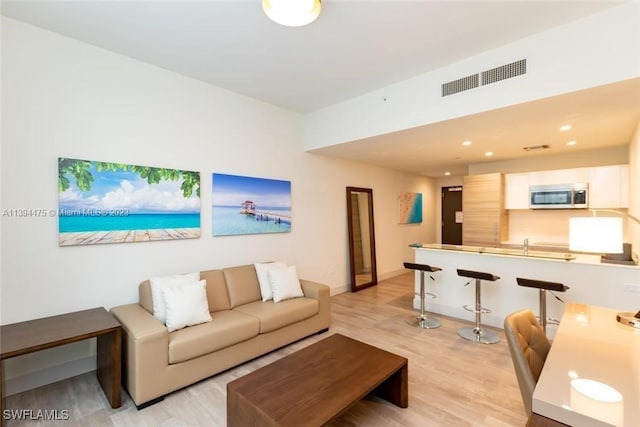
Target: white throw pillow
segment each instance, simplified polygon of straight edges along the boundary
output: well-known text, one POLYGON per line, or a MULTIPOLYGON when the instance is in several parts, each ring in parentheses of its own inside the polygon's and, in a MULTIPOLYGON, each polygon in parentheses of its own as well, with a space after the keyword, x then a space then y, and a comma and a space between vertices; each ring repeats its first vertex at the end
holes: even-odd
POLYGON ((290 266, 284 268, 268 270, 268 274, 272 289, 274 302, 279 302, 283 300, 300 297, 304 296, 297 274, 296 266, 290 266))
POLYGON ((212 321, 209 310, 206 292, 206 280, 201 280, 197 282, 182 284, 162 289, 162 295, 164 300, 166 311, 166 326, 170 332, 186 327, 212 321))
POLYGON ((152 278, 150 279, 153 309, 153 315, 165 325, 165 306, 162 294, 162 289, 188 283, 194 283, 200 280, 200 273, 198 272, 193 273, 152 278))
POLYGON ((272 300, 273 296, 271 288, 271 284, 268 273, 270 270, 277 269, 281 269, 286 267, 286 263, 277 261, 279 262, 258 263, 254 264, 259 282, 262 299, 262 301, 272 300))

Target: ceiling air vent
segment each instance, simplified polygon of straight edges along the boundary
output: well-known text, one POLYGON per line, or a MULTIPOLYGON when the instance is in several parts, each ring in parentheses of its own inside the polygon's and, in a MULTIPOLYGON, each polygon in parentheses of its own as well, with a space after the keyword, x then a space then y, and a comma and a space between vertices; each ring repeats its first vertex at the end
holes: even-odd
POLYGON ((523 147, 524 150, 528 152, 528 151, 543 150, 548 149, 551 147, 547 144, 542 144, 544 145, 540 145, 523 147))
POLYGON ((475 88, 479 86, 479 74, 475 74, 457 80, 442 84, 442 97, 450 95, 471 89, 475 88))
POLYGON ((506 79, 518 76, 526 73, 526 58, 518 61, 505 65, 481 72, 482 85, 485 85, 497 82, 506 79))

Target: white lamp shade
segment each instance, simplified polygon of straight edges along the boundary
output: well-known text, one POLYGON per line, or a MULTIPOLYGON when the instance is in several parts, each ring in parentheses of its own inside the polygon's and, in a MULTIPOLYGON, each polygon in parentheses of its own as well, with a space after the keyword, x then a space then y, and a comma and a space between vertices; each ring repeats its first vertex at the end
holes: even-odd
POLYGON ((623 253, 623 227, 622 218, 610 217, 575 217, 569 219, 569 247, 570 251, 601 253, 623 253))
POLYGON ((303 26, 311 23, 319 16, 321 9, 321 0, 263 0, 263 9, 266 15, 275 22, 282 25, 292 27, 303 26))

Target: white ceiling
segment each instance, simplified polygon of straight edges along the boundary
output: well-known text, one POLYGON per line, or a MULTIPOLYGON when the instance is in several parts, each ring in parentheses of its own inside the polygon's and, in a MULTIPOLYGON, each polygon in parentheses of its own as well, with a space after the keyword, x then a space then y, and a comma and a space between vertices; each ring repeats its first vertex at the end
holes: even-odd
POLYGON ((595 88, 441 122, 416 128, 323 148, 314 152, 349 159, 426 176, 441 177, 448 171, 453 175, 466 175, 470 164, 493 162, 544 155, 569 154, 581 151, 628 145, 640 119, 640 78, 595 88), (525 151, 524 147, 545 145, 549 145, 550 149, 525 151), (572 129, 567 132, 559 131, 560 125, 570 122, 572 129), (464 140, 472 140, 472 145, 467 147, 461 145, 464 140), (578 142, 574 147, 566 144, 571 140, 578 142), (490 158, 484 155, 488 150, 494 153, 490 158))
MULTIPOLYGON (((322 14, 314 24, 299 28, 282 27, 272 22, 263 14, 259 0, 157 1, 3 1, 2 14, 127 56, 301 113, 306 113, 455 62, 479 53, 620 4, 620 1, 482 1, 324 0, 322 14)), ((565 142, 557 136, 558 114, 577 118, 584 126, 579 128, 579 150, 627 144, 640 116, 640 85, 635 82, 550 99, 324 149, 322 153, 366 162, 419 174, 439 176, 446 170, 464 175, 468 163, 486 161, 483 152, 490 149, 498 154, 491 161, 529 155, 520 147, 548 143, 556 147, 565 142), (459 152, 460 138, 474 138, 474 145, 465 151, 459 152), (455 132, 462 124, 471 135, 459 136, 455 132), (603 109, 603 98, 612 104, 603 109)))

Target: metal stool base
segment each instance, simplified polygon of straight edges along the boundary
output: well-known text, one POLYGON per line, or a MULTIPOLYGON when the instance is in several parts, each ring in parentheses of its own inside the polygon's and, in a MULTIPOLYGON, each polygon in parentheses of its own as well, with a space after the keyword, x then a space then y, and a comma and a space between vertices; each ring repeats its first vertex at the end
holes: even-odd
MULTIPOLYGON (((426 329, 435 329, 441 326, 440 320, 426 316, 425 311, 425 297, 436 298, 436 294, 425 292, 425 271, 420 269, 420 293, 415 295, 417 295, 420 297, 420 314, 417 316, 411 316, 405 320, 409 325, 426 329)), ((407 266, 405 262, 405 267, 407 266)))
POLYGON ((480 328, 470 327, 464 327, 466 328, 461 328, 457 331, 460 336, 470 341, 486 344, 494 344, 500 342, 500 337, 496 334, 492 332, 484 330, 480 328))
POLYGON ((437 328, 441 326, 441 322, 437 319, 421 315, 416 316, 411 316, 405 320, 409 325, 426 329, 433 329, 437 328))

